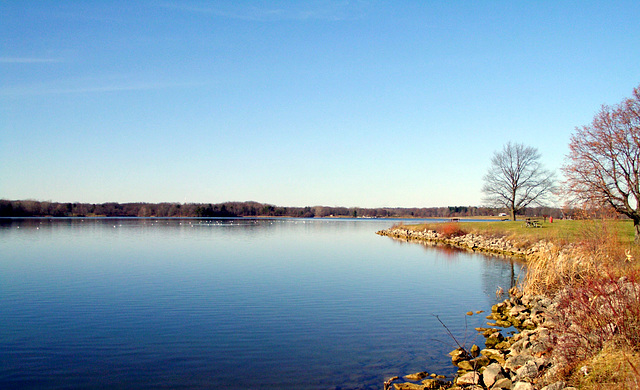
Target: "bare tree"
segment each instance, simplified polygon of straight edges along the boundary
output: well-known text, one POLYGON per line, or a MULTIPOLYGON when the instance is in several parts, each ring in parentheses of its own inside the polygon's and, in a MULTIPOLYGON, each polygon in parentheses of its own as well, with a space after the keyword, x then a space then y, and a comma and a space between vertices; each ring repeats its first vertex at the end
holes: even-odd
POLYGON ((491 161, 491 165, 484 179, 485 183, 482 189, 485 195, 485 202, 496 207, 503 207, 509 210, 511 219, 516 221, 516 215, 530 204, 542 204, 548 197, 554 189, 554 177, 553 173, 544 169, 539 161, 540 155, 536 148, 525 146, 521 144, 508 142, 501 151, 496 151, 491 161))
POLYGON ((635 232, 635 243, 640 245, 640 191, 639 187, 640 169, 640 86, 635 88, 632 97, 613 107, 603 105, 590 124, 577 129, 571 138, 568 162, 563 168, 567 181, 567 190, 583 205, 607 206, 633 220, 635 232))

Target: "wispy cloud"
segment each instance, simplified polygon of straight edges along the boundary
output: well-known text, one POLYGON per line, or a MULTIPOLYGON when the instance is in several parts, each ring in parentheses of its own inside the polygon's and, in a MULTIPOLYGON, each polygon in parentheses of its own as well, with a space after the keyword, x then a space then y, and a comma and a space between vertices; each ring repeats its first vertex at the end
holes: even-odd
POLYGON ((181 11, 249 21, 282 21, 293 20, 297 21, 310 20, 319 20, 334 21, 360 19, 369 2, 361 0, 351 1, 319 1, 285 2, 262 1, 243 4, 236 2, 218 2, 214 4, 207 3, 181 2, 165 2, 161 6, 165 8, 181 11))
POLYGON ((59 63, 64 61, 58 58, 47 58, 25 57, 0 57, 0 63, 11 64, 27 64, 50 63, 59 63))
POLYGON ((138 81, 130 81, 123 79, 114 80, 113 78, 106 77, 101 79, 97 79, 83 78, 79 79, 40 83, 28 85, 17 85, 0 87, 0 96, 9 97, 16 97, 48 95, 99 93, 159 90, 163 89, 196 87, 204 85, 203 83, 189 82, 138 81))

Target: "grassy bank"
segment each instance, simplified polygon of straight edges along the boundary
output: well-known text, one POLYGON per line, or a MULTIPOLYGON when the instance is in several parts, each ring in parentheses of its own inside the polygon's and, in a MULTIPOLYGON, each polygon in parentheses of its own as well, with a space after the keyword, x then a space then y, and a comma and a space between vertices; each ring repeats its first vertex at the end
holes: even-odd
POLYGON ((543 251, 527 258, 527 276, 520 287, 524 293, 531 295, 546 295, 558 303, 555 315, 557 324, 553 330, 555 346, 551 353, 562 369, 558 370, 558 379, 582 389, 640 389, 640 248, 633 244, 634 233, 632 221, 626 220, 557 220, 552 223, 542 222, 539 228, 525 227, 525 221, 431 223, 403 227, 414 230, 434 230, 446 236, 462 235, 471 233, 489 237, 504 237, 517 246, 528 247, 541 241, 548 243, 543 251))
POLYGON ((432 230, 441 231, 452 225, 457 226, 462 232, 494 236, 506 237, 515 241, 526 243, 544 240, 561 245, 589 240, 592 240, 594 235, 606 234, 608 239, 613 237, 617 244, 630 248, 634 238, 633 223, 629 220, 612 220, 608 221, 596 220, 555 220, 551 223, 542 221, 540 228, 531 228, 525 227, 525 221, 497 221, 475 222, 431 223, 403 226, 413 230, 432 230))

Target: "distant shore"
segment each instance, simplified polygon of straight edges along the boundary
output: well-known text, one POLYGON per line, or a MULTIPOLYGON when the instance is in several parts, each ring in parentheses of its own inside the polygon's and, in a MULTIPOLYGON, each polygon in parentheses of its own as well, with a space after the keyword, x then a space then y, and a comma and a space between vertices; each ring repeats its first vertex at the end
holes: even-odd
MULTIPOLYGON (((434 218, 483 219, 498 215, 500 210, 493 208, 470 206, 426 207, 383 207, 375 208, 328 206, 309 206, 301 207, 279 206, 251 201, 214 203, 174 203, 170 202, 154 203, 139 202, 131 203, 121 203, 113 202, 101 203, 59 202, 28 200, 12 200, 0 199, 0 217, 149 217, 162 218, 166 217, 181 218, 251 217, 279 217, 322 218, 326 217, 345 218, 398 218, 417 219, 434 218)), ((529 210, 531 213, 557 215, 563 212, 559 209, 541 208, 529 210)))

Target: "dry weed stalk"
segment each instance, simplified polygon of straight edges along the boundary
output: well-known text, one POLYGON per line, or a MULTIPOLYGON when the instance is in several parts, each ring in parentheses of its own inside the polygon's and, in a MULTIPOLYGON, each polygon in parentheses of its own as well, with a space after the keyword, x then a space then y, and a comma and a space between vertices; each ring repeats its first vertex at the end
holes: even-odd
MULTIPOLYGON (((559 361, 565 361, 563 370, 574 370, 583 362, 599 356, 605 361, 622 351, 634 351, 635 357, 640 349, 640 272, 637 260, 640 250, 621 241, 613 223, 601 221, 585 221, 579 239, 572 244, 546 246, 527 262, 527 273, 523 286, 524 292, 531 294, 544 294, 556 297, 558 322, 554 330, 557 342, 553 352, 559 361)), ((638 384, 638 366, 626 359, 630 371, 623 381, 638 384)), ((604 375, 602 381, 594 379, 595 388, 606 383, 604 375)), ((610 377, 620 370, 612 369, 610 377)))
POLYGON ((640 388, 640 369, 628 358, 630 357, 625 357, 627 362, 631 368, 633 372, 635 385, 638 388, 640 388))
POLYGON ((600 279, 604 274, 613 278, 626 275, 631 270, 638 267, 634 259, 638 257, 639 249, 621 243, 620 239, 611 222, 600 220, 591 220, 584 223, 579 234, 580 238, 574 244, 554 245, 548 245, 527 259, 527 275, 523 284, 523 289, 526 293, 535 294, 553 294, 567 286, 579 285, 591 280, 600 279))
POLYGON ((527 265, 527 273, 523 285, 523 291, 528 294, 537 295, 543 294, 547 295, 551 295, 568 285, 572 285, 584 280, 598 275, 598 266, 591 256, 586 255, 572 248, 567 248, 561 249, 554 246, 543 251, 539 252, 533 257, 528 258, 527 265))
POLYGON ((560 293, 558 308, 560 338, 556 349, 562 352, 569 352, 573 358, 586 358, 600 350, 608 343, 612 343, 626 350, 640 350, 640 282, 635 274, 630 277, 591 279, 582 284, 566 288, 560 293))

